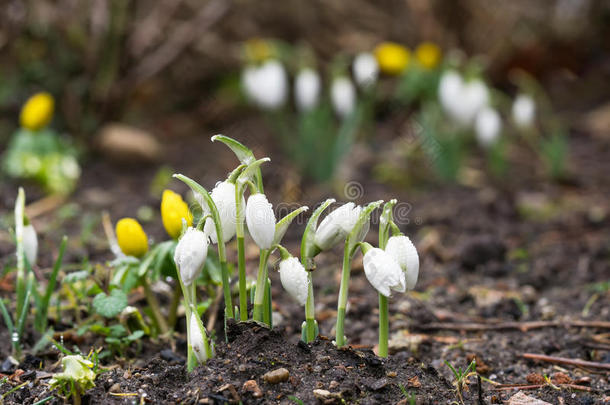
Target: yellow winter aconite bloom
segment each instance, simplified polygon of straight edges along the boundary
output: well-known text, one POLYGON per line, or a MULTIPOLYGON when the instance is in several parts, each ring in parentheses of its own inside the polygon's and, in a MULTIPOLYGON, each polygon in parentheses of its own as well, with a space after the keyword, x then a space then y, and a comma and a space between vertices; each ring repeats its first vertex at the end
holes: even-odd
POLYGON ((397 75, 403 72, 409 64, 410 58, 410 50, 399 44, 392 42, 383 42, 375 48, 374 53, 381 71, 386 74, 393 75, 397 75))
POLYGON ((169 236, 175 239, 180 236, 182 229, 182 219, 186 219, 187 226, 191 226, 193 218, 187 205, 180 195, 170 190, 164 190, 162 195, 161 210, 162 222, 169 236))
POLYGON ((260 38, 253 38, 245 41, 245 49, 246 55, 249 61, 259 63, 265 61, 273 56, 273 48, 272 44, 268 41, 264 39, 260 38))
POLYGON ((54 111, 54 100, 50 93, 44 92, 40 92, 29 98, 22 108, 20 115, 20 123, 22 127, 34 131, 38 130, 46 126, 51 121, 54 111))
POLYGON ((123 218, 116 223, 116 233, 119 246, 124 254, 129 255, 127 256, 142 257, 148 250, 148 241, 147 236, 138 221, 132 218, 123 218))
POLYGON ((435 44, 431 42, 423 42, 416 48, 415 53, 416 59, 420 66, 426 69, 432 69, 436 67, 439 63, 441 59, 441 51, 439 47, 435 44))

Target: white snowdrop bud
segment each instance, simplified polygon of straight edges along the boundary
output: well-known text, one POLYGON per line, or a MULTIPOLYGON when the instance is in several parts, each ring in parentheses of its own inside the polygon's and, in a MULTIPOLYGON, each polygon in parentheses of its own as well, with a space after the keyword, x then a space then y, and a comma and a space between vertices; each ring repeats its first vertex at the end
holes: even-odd
POLYGON ((322 250, 328 250, 346 238, 355 225, 361 213, 362 207, 356 205, 352 202, 349 202, 336 209, 324 218, 324 219, 317 228, 314 240, 315 244, 322 250))
POLYGON ((331 101, 336 114, 342 118, 345 118, 352 113, 355 107, 356 99, 356 92, 353 84, 349 78, 343 76, 335 79, 334 80, 331 85, 331 101))
POLYGON ((24 252, 28 262, 29 262, 30 266, 35 266, 37 259, 38 243, 37 234, 32 224, 24 225, 23 232, 23 242, 24 252))
POLYGON ((242 85, 247 96, 250 100, 262 108, 272 110, 276 109, 284 105, 286 99, 288 83, 286 73, 282 64, 276 60, 269 60, 259 66, 249 66, 245 68, 242 74, 242 85))
POLYGON ((460 101, 463 85, 463 81, 460 75, 456 71, 450 70, 443 74, 439 83, 438 92, 438 97, 441 104, 446 113, 450 115, 453 118, 458 115, 456 106, 460 101))
POLYGON ((485 107, 476 115, 475 129, 477 140, 480 146, 487 148, 496 143, 500 135, 502 125, 500 116, 496 110, 490 107, 485 107))
POLYGON ((379 248, 371 248, 364 254, 363 263, 365 274, 370 283, 383 295, 387 297, 391 296, 391 290, 402 292, 406 290, 405 274, 399 265, 390 254, 379 248))
POLYGON ((310 68, 305 68, 300 71, 297 76, 295 82, 295 100, 297 108, 301 111, 306 111, 315 107, 318 103, 320 91, 321 83, 320 77, 316 71, 310 68))
MULTIPOLYGON (((228 242, 236 233, 236 215, 235 192, 235 184, 225 181, 223 182, 218 182, 210 194, 217 208, 220 219, 224 242, 228 242)), ((218 242, 214 222, 210 217, 205 221, 204 231, 215 245, 218 242)), ((201 206, 205 214, 209 213, 209 209, 204 199, 201 195, 197 194, 195 196, 201 206)), ((242 196, 242 206, 245 207, 245 200, 242 196)))
POLYGON ((305 305, 307 299, 309 284, 308 276, 306 271, 298 259, 294 257, 290 257, 281 261, 279 266, 280 278, 283 288, 301 305, 305 305))
POLYGON ((176 247, 174 255, 174 260, 179 271, 181 279, 185 286, 191 285, 198 277, 202 269, 206 259, 208 250, 208 238, 205 233, 192 227, 189 227, 179 241, 176 247))
POLYGON ((252 238, 259 247, 261 249, 269 249, 273 242, 275 231, 276 219, 271 205, 264 194, 258 193, 250 196, 247 203, 246 214, 246 220, 249 232, 252 238))
POLYGON ((513 104, 512 109, 512 116, 513 120, 518 127, 523 128, 531 127, 533 124, 535 118, 536 106, 534 101, 532 97, 528 95, 524 94, 519 94, 516 98, 513 104))
POLYGON ((201 365, 207 361, 207 355, 205 347, 205 343, 203 335, 197 317, 198 315, 194 312, 191 313, 189 329, 190 329, 190 340, 191 346, 196 358, 201 365))
POLYGON ((389 238, 385 250, 399 265, 405 273, 406 283, 406 290, 412 290, 415 286, 418 278, 419 268, 419 259, 417 251, 410 239, 406 236, 401 235, 389 238))
POLYGON ((379 67, 376 58, 370 53, 364 52, 357 55, 354 60, 352 65, 354 79, 359 87, 366 88, 375 84, 377 80, 379 72, 379 67))
POLYGON ((487 88, 483 82, 479 80, 472 80, 464 85, 461 99, 456 100, 456 111, 459 111, 457 119, 460 124, 467 125, 471 125, 475 119, 479 111, 487 105, 489 96, 487 88))

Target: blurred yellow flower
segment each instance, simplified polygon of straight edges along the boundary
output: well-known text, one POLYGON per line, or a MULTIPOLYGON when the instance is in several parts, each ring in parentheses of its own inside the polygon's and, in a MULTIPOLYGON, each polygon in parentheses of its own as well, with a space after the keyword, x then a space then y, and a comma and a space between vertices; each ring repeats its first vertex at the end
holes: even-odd
POLYGON ((440 63, 441 57, 441 51, 438 45, 431 42, 423 42, 416 48, 415 53, 416 59, 420 66, 426 69, 432 69, 436 67, 440 63))
POLYGON ((397 75, 403 72, 409 64, 410 58, 410 50, 399 44, 392 42, 383 42, 375 48, 374 53, 381 71, 386 74, 393 75, 397 75))
POLYGON ((161 210, 162 222, 169 236, 175 239, 180 236, 182 229, 182 219, 186 219, 187 226, 191 226, 193 218, 186 203, 185 203, 180 195, 170 190, 164 190, 162 195, 161 210))
POLYGON ((264 39, 258 38, 253 38, 245 41, 245 51, 247 59, 251 62, 259 63, 264 61, 272 57, 273 51, 273 47, 270 42, 264 39))
POLYGON ((22 108, 20 115, 20 123, 22 127, 34 131, 38 130, 46 126, 51 121, 54 111, 54 100, 50 93, 45 92, 41 92, 34 95, 28 99, 22 108))
POLYGON ((129 255, 127 256, 142 257, 148 250, 148 241, 147 236, 138 221, 132 218, 123 218, 116 223, 116 233, 119 246, 124 254, 129 255))

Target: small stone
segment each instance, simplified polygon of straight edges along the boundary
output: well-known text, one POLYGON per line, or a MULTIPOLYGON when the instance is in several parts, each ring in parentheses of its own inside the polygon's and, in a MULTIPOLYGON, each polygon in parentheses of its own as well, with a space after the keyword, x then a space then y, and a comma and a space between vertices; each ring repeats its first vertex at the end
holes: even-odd
POLYGON ((418 376, 414 376, 408 379, 408 387, 416 388, 420 388, 421 387, 421 383, 418 378, 418 376))
POLYGON ((552 375, 552 381, 556 384, 571 384, 573 381, 569 376, 564 373, 560 372, 558 372, 552 375))
POLYGON ((271 384, 275 384, 281 382, 287 381, 289 379, 290 375, 288 370, 284 368, 278 368, 278 369, 265 373, 263 376, 264 381, 265 381, 271 384))
POLYGON ((394 378, 398 375, 397 374, 395 371, 388 371, 386 374, 387 377, 394 378))
POLYGON ((541 374, 535 373, 531 373, 526 376, 526 381, 531 384, 543 384, 545 383, 545 379, 544 378, 541 374))
POLYGON ((155 161, 160 157, 162 149, 156 138, 149 132, 123 124, 114 123, 104 126, 97 135, 96 142, 101 152, 112 160, 132 164, 136 162, 146 162, 155 161))
POLYGON ((126 379, 130 379, 132 375, 130 371, 125 371, 123 375, 123 378, 126 379))
POLYGON ((120 384, 119 383, 115 383, 110 387, 109 392, 113 393, 117 393, 121 392, 120 384))
POLYGON ((340 385, 339 384, 336 380, 332 380, 329 385, 329 389, 331 389, 331 390, 336 388, 340 385))
POLYGON ((376 391, 381 389, 385 387, 389 384, 389 380, 388 382, 387 378, 381 378, 373 383, 372 385, 371 383, 371 388, 376 391))
POLYGON ((313 391, 314 397, 320 401, 325 404, 330 404, 338 402, 338 401, 341 397, 341 395, 336 393, 331 393, 330 391, 322 389, 314 389, 313 391))
POLYGON ((240 364, 238 367, 238 371, 241 372, 245 372, 246 370, 246 366, 244 364, 240 364))
POLYGON ((247 392, 251 392, 254 398, 259 398, 263 396, 263 394, 255 380, 247 380, 243 385, 242 390, 247 392))
POLYGON ((511 397, 507 403, 507 405, 552 405, 545 401, 527 395, 521 391, 511 397))

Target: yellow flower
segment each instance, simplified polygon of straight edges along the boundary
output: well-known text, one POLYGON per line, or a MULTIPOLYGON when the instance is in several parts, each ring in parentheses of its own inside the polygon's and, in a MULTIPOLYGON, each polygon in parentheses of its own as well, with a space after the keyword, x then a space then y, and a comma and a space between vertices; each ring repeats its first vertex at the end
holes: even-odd
POLYGON ((441 51, 439 47, 435 44, 431 42, 423 42, 416 48, 415 53, 416 59, 420 66, 426 69, 432 69, 436 67, 439 63, 441 59, 441 51))
POLYGON ((116 233, 119 246, 124 254, 129 255, 127 256, 141 257, 148 251, 148 241, 147 236, 138 221, 132 218, 123 218, 116 223, 116 233))
POLYGON ((374 53, 381 71, 386 74, 393 75, 397 75, 403 72, 409 64, 410 56, 410 50, 399 44, 391 42, 383 42, 375 48, 374 53))
POLYGON ((268 41, 264 39, 258 38, 253 38, 245 41, 245 52, 247 57, 250 62, 260 63, 272 57, 274 52, 272 44, 268 41))
POLYGON ((182 229, 182 219, 186 219, 187 226, 191 226, 193 218, 186 203, 185 203, 180 195, 170 190, 164 190, 161 203, 161 211, 162 221, 165 228, 170 237, 177 238, 180 236, 182 229))
POLYGON ((54 99, 48 92, 40 92, 29 98, 22 108, 20 115, 20 123, 22 127, 35 131, 44 127, 51 121, 54 111, 54 99))

